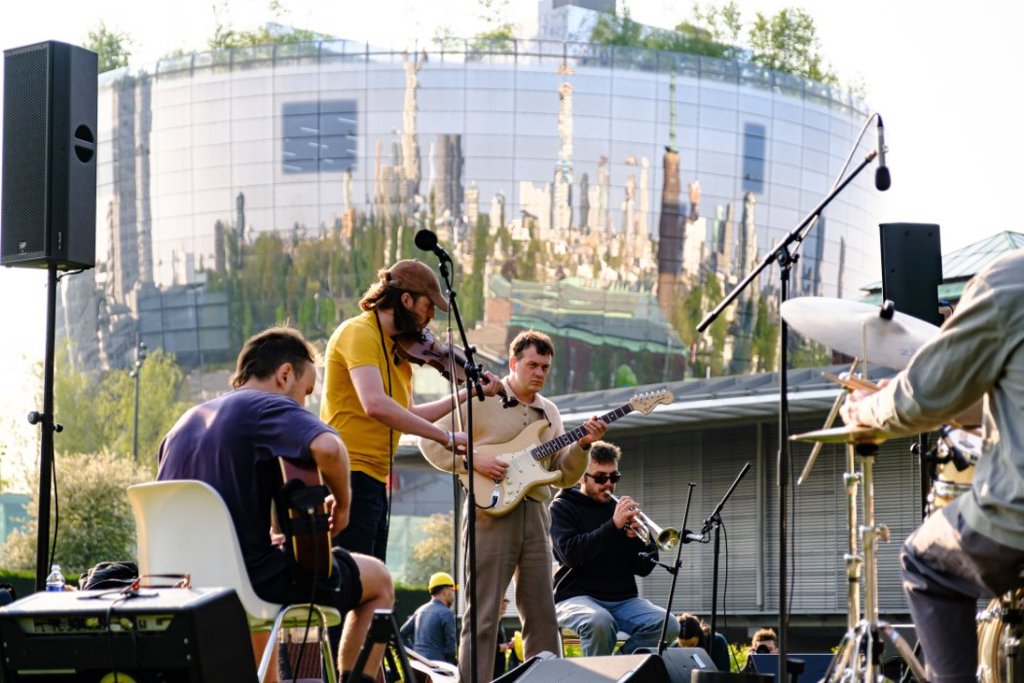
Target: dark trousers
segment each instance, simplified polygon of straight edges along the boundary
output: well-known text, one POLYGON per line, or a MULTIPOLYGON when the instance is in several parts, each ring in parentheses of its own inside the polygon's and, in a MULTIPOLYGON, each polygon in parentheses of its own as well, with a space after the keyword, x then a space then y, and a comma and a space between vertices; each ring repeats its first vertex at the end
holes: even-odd
POLYGON ((906 541, 901 552, 902 574, 911 614, 925 655, 929 683, 975 683, 977 666, 976 601, 981 598, 990 598, 1016 588, 1021 582, 1021 573, 1024 568, 1024 551, 1001 544, 975 531, 967 525, 959 511, 962 496, 931 516, 906 541))
POLYGON ((385 484, 362 472, 354 471, 351 475, 351 504, 348 527, 333 538, 334 545, 344 548, 349 551, 372 556, 385 562, 387 546, 388 526, 387 492, 385 484))

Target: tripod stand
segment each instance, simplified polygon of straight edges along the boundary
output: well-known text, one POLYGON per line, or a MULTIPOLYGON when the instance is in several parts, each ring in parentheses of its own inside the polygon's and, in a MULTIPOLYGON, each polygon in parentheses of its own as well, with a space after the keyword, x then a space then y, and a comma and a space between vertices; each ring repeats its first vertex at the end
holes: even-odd
POLYGON ((849 454, 854 451, 860 463, 860 473, 847 472, 845 476, 848 502, 851 549, 845 557, 849 582, 848 605, 848 631, 844 636, 824 678, 827 683, 855 683, 859 681, 874 683, 881 680, 881 658, 884 636, 895 648, 919 683, 926 683, 924 668, 915 656, 909 645, 892 626, 878 619, 877 560, 876 551, 879 540, 887 542, 889 538, 889 528, 876 523, 874 512, 873 467, 879 448, 878 441, 855 441, 848 444, 848 468, 852 469, 853 459, 849 454), (862 487, 864 524, 856 529, 856 497, 858 482, 862 487), (858 606, 860 570, 863 569, 864 599, 864 617, 860 618, 858 606), (862 555, 856 552, 856 543, 858 535, 863 551, 862 555))

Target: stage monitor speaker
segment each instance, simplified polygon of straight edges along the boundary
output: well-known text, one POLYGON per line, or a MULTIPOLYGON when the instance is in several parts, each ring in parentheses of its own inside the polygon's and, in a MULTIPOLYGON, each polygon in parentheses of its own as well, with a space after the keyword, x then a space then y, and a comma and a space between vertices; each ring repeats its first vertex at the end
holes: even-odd
POLYGON ((507 683, 513 681, 517 683, 591 683, 604 681, 608 682, 637 683, 669 683, 669 676, 664 661, 656 654, 634 654, 588 657, 540 659, 529 660, 516 669, 495 680, 495 683, 507 683))
POLYGON ((246 616, 234 589, 214 588, 206 589, 141 589, 130 597, 118 591, 38 592, 0 609, 0 678, 7 683, 97 683, 114 680, 113 671, 123 683, 189 683, 203 681, 255 681, 256 669, 246 616))
POLYGON ((693 671, 702 671, 715 672, 717 668, 710 656, 704 649, 693 647, 671 647, 665 649, 662 655, 668 674, 670 683, 690 683, 693 671))
MULTIPOLYGON (((797 679, 797 683, 816 683, 822 680, 833 658, 833 654, 825 653, 792 653, 787 655, 787 671, 791 671, 789 663, 796 659, 803 662, 803 670, 797 679)), ((778 672, 778 654, 751 654, 754 668, 757 674, 776 677, 778 672)))
POLYGON ((915 317, 936 325, 941 325, 942 317, 939 311, 938 288, 942 280, 942 268, 939 225, 933 224, 897 223, 880 224, 880 234, 882 265, 882 298, 894 301, 897 312, 915 317))
POLYGON ((2 211, 0 215, 0 265, 44 268, 52 264, 65 271, 95 266, 97 99, 97 55, 89 50, 54 41, 5 50, 4 71, 2 211))

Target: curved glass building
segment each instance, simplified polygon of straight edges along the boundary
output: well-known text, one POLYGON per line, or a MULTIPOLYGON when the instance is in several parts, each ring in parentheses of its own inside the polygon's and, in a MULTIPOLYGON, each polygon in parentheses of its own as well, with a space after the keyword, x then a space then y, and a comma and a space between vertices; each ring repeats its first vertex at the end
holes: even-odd
MULTIPOLYGON (((210 52, 162 61, 150 72, 111 72, 100 77, 97 246, 98 268, 65 287, 63 324, 82 356, 112 366, 128 365, 136 338, 175 352, 186 366, 233 358, 245 333, 276 320, 291 320, 313 337, 346 316, 377 268, 397 257, 416 256, 411 237, 420 229, 433 229, 455 258, 483 348, 500 356, 508 336, 523 327, 539 327, 570 343, 569 363, 561 363, 553 392, 610 387, 625 364, 641 383, 698 373, 771 369, 771 353, 758 348, 758 318, 777 317, 778 271, 769 268, 730 311, 720 333, 695 334, 692 321, 749 272, 828 192, 865 119, 864 104, 824 85, 743 64, 702 57, 589 44, 534 40, 401 52, 341 41, 210 52)), ((876 273, 874 190, 866 173, 840 195, 809 233, 794 271, 792 295, 850 296, 876 273)))

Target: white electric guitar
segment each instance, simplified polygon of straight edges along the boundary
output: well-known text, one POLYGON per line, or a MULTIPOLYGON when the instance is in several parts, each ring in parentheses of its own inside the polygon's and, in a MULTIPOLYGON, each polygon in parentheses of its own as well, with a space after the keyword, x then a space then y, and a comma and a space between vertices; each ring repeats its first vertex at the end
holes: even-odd
MULTIPOLYGON (((549 471, 541 464, 563 448, 577 441, 589 433, 582 425, 560 436, 539 444, 540 434, 550 425, 543 418, 527 426, 512 440, 502 444, 479 445, 475 447, 477 454, 495 455, 508 465, 505 478, 498 483, 486 476, 474 471, 474 493, 484 513, 496 517, 507 515, 535 486, 551 484, 561 477, 561 470, 549 471), (494 499, 494 505, 485 507, 494 499)), ((634 411, 649 415, 658 404, 670 404, 673 400, 673 394, 666 390, 636 395, 624 405, 599 417, 602 422, 609 424, 634 411)), ((459 474, 464 487, 469 488, 468 474, 459 474)))

